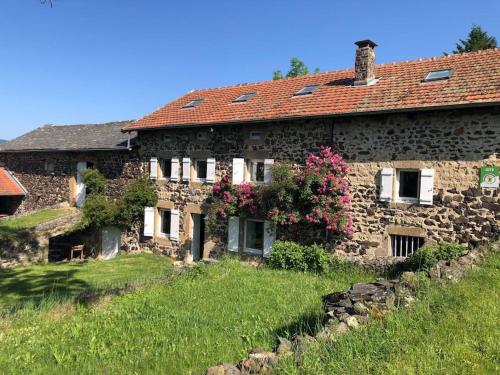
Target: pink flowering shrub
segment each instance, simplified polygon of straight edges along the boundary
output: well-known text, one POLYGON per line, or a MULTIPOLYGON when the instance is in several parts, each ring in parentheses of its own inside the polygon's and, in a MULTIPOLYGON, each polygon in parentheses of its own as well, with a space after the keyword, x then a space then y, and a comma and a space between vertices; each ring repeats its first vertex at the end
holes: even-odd
POLYGON ((293 170, 290 166, 277 164, 273 166, 272 175, 272 183, 268 185, 253 185, 246 183, 239 185, 232 185, 228 177, 224 177, 220 182, 214 184, 213 191, 213 203, 210 213, 211 220, 224 219, 230 216, 248 216, 265 218, 271 220, 280 225, 309 224, 332 231, 351 238, 354 232, 350 212, 350 197, 347 176, 348 166, 339 154, 335 153, 328 147, 322 147, 318 153, 309 155, 306 161, 306 169, 299 173, 293 170))
POLYGON ((346 237, 351 238, 354 232, 352 221, 350 215, 350 203, 349 184, 347 179, 348 165, 339 154, 332 151, 331 147, 322 147, 317 155, 311 153, 306 162, 306 169, 304 174, 298 177, 300 182, 301 189, 300 200, 303 204, 303 211, 305 219, 310 223, 319 224, 329 230, 344 234, 346 237))

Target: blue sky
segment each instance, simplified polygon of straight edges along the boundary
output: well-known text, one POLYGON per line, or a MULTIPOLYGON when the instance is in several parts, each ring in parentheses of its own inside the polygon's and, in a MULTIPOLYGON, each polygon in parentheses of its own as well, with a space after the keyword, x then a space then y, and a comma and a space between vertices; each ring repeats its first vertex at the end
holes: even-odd
POLYGON ((11 139, 43 124, 91 123, 138 118, 192 89, 268 80, 276 68, 286 71, 290 57, 297 56, 311 68, 319 67, 323 71, 351 67, 354 62, 354 41, 369 38, 377 42, 377 63, 440 55, 445 51, 451 51, 460 37, 464 39, 472 24, 478 24, 500 40, 500 0, 464 1, 460 0, 424 1, 343 1, 289 0, 285 1, 255 0, 251 1, 225 0, 200 1, 120 0, 55 0, 53 9, 35 0, 2 0, 0 6, 0 138, 11 139))

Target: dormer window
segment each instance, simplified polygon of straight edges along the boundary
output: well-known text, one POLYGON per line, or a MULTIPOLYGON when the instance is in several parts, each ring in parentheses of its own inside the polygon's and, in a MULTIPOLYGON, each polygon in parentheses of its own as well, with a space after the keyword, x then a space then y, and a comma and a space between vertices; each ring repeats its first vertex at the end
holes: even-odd
POLYGON ((297 92, 294 95, 296 96, 312 94, 320 85, 309 85, 302 88, 297 92))
POLYGON ((257 93, 247 93, 240 96, 234 100, 233 99, 233 103, 236 103, 245 102, 253 98, 256 94, 257 93))
POLYGON ((450 79, 453 73, 453 69, 445 69, 443 70, 439 70, 428 72, 423 81, 423 82, 427 82, 450 79))
POLYGON ((198 106, 203 103, 203 99, 196 99, 191 101, 182 107, 183 108, 193 108, 198 106))

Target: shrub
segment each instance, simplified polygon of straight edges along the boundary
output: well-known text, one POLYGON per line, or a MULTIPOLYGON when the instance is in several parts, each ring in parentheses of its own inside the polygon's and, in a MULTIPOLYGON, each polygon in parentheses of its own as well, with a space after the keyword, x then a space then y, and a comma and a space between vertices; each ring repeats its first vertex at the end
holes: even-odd
POLYGON ((323 273, 330 270, 331 258, 329 254, 320 245, 304 246, 297 243, 289 241, 278 241, 273 244, 273 250, 269 259, 268 263, 271 268, 291 270, 304 272, 306 271, 318 273, 323 273))
POLYGON ((82 172, 82 180, 86 187, 89 194, 103 194, 106 188, 106 180, 104 176, 96 169, 87 169, 82 172))
POLYGON ((323 273, 328 271, 330 267, 331 257, 325 250, 322 246, 314 244, 315 245, 304 247, 304 259, 307 266, 307 270, 311 272, 319 273, 323 273))
POLYGON ((436 252, 436 256, 438 260, 444 260, 448 261, 459 257, 465 249, 465 246, 457 243, 439 242, 437 246, 436 252))
POLYGON ((439 242, 437 245, 429 245, 422 247, 404 261, 400 270, 407 271, 427 271, 441 260, 449 261, 458 257, 459 257, 465 248, 464 246, 456 243, 439 242))
POLYGON ((128 226, 140 221, 142 218, 145 207, 152 207, 156 206, 158 199, 151 182, 145 178, 129 183, 126 188, 123 196, 118 206, 119 206, 117 221, 120 224, 124 226, 128 226))
POLYGON ((273 245, 273 249, 268 261, 271 268, 301 271, 307 271, 307 266, 304 257, 304 247, 294 242, 288 241, 276 241, 273 245))
POLYGON ((83 209, 83 214, 82 227, 91 227, 100 229, 110 225, 114 224, 117 214, 117 207, 115 203, 108 200, 105 196, 94 194, 87 197, 83 209))

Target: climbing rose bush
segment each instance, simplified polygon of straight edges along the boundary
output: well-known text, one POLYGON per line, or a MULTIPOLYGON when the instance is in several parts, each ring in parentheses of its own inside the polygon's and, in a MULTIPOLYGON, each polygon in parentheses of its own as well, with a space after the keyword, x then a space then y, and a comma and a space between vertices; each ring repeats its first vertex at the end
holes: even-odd
POLYGON ((328 147, 322 147, 318 153, 309 155, 306 161, 306 168, 302 171, 295 170, 288 165, 278 164, 274 165, 272 171, 272 183, 267 185, 254 185, 245 183, 234 186, 226 175, 221 181, 214 184, 210 218, 213 223, 218 219, 225 219, 230 216, 248 216, 265 218, 283 226, 305 223, 315 225, 351 238, 354 232, 350 212, 350 203, 349 184, 347 178, 348 166, 340 155, 328 147))
POLYGON ((334 152, 330 147, 322 147, 318 154, 312 154, 307 158, 305 174, 298 176, 301 187, 301 199, 304 209, 304 216, 307 221, 311 223, 320 224, 328 230, 344 233, 346 237, 351 238, 354 232, 352 221, 350 214, 350 206, 351 200, 349 192, 349 184, 347 179, 348 165, 339 154, 334 152))

